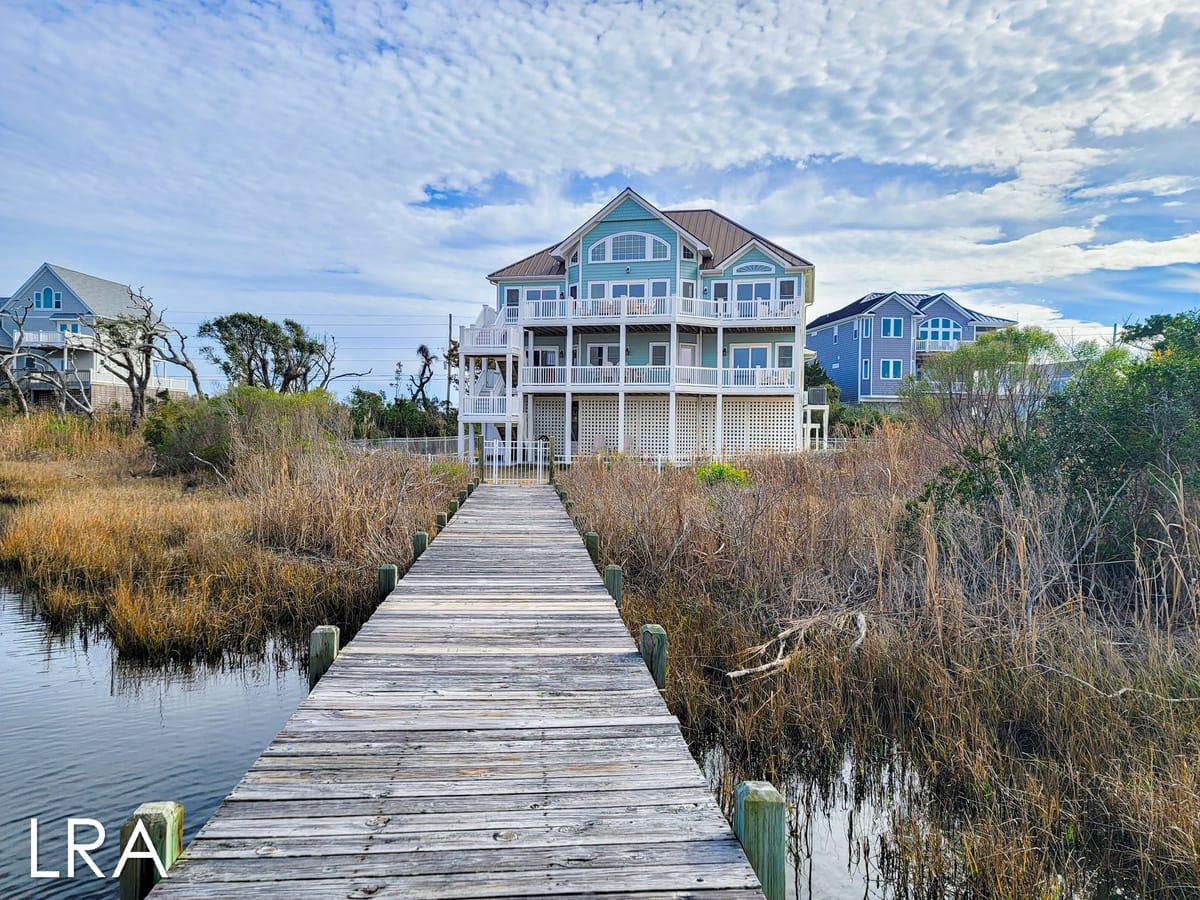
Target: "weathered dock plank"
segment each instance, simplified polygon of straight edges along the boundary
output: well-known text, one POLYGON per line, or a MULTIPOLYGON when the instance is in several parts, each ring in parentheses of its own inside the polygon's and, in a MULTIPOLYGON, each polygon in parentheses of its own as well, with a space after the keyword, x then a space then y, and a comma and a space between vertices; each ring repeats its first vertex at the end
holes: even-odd
POLYGON ((477 489, 341 654, 152 894, 155 898, 268 897, 387 897, 492 898, 533 896, 729 900, 761 896, 757 879, 679 732, 578 535, 550 488, 484 485, 477 489))

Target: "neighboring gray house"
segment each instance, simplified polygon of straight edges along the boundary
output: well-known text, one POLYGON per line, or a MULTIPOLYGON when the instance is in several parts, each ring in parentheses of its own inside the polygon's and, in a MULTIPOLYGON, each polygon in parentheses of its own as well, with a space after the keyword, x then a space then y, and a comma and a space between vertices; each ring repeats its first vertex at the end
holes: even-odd
MULTIPOLYGON (((16 326, 12 313, 24 312, 25 316, 21 339, 21 348, 35 354, 18 360, 18 370, 32 370, 41 364, 76 373, 68 381, 72 387, 81 389, 96 409, 114 404, 129 406, 129 390, 118 377, 101 366, 95 358, 92 326, 97 320, 130 314, 137 309, 127 286, 45 262, 13 295, 0 303, 0 352, 13 349, 16 326)), ((189 379, 162 375, 155 377, 150 386, 150 395, 166 390, 173 396, 187 396, 189 379)), ((26 386, 31 403, 51 403, 54 388, 48 384, 29 381, 26 386)))
POLYGON ((920 375, 922 363, 932 354, 953 350, 985 333, 1016 325, 1016 321, 988 315, 966 308, 945 293, 927 294, 873 292, 835 311, 821 316, 808 324, 807 343, 828 375, 840 387, 842 402, 893 404, 898 400, 898 389, 905 375, 920 375))

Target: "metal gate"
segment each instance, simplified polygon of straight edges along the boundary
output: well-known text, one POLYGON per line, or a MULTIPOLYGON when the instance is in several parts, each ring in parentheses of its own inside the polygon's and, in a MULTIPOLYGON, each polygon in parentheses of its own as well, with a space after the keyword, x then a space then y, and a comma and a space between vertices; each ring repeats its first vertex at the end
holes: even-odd
POLYGON ((548 483, 550 471, 550 446, 548 441, 512 441, 492 440, 484 442, 485 466, 485 477, 488 482, 507 484, 541 484, 548 483))

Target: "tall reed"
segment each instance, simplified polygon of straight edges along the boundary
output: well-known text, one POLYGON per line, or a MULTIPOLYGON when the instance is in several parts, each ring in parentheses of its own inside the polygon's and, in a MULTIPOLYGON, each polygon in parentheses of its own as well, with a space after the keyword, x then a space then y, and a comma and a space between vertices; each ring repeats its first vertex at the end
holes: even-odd
POLYGON ((690 470, 662 472, 617 461, 578 465, 561 476, 585 527, 600 533, 602 560, 626 567, 626 618, 632 630, 651 620, 666 627, 671 640, 670 704, 687 725, 696 749, 723 761, 726 785, 745 777, 767 777, 819 806, 836 789, 848 758, 856 799, 888 810, 889 826, 872 852, 902 897, 971 896, 1006 898, 1090 896, 1110 882, 1161 896, 1193 896, 1200 879, 1200 668, 1188 582, 1200 539, 1196 500, 1178 491, 1175 509, 1165 509, 1171 538, 1133 583, 1091 580, 1079 537, 1091 523, 1066 516, 1067 500, 1059 491, 1014 482, 991 517, 922 500, 924 484, 946 460, 914 432, 889 426, 870 447, 837 455, 749 460, 749 484, 700 485, 690 470), (1171 603, 1172 615, 1114 617, 1113 608, 1146 609, 1171 603))

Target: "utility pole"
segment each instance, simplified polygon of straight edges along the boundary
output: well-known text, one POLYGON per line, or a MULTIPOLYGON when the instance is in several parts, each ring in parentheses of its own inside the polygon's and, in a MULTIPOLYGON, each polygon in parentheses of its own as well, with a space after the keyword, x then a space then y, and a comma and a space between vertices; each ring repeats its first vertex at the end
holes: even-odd
POLYGON ((446 376, 447 380, 446 393, 445 412, 448 414, 450 407, 451 377, 451 363, 449 353, 453 339, 453 316, 451 312, 448 316, 448 336, 446 356, 446 376))

